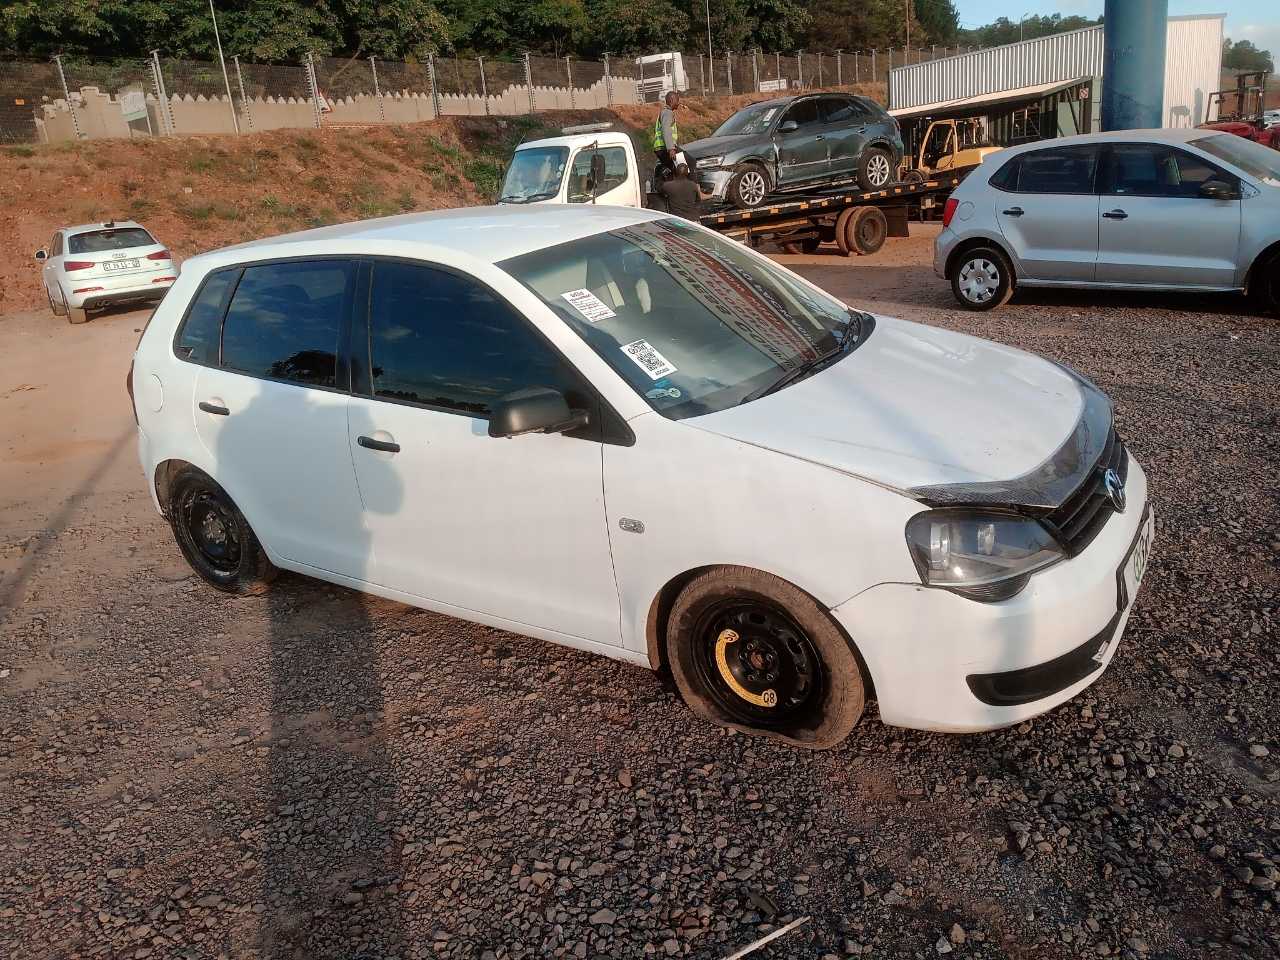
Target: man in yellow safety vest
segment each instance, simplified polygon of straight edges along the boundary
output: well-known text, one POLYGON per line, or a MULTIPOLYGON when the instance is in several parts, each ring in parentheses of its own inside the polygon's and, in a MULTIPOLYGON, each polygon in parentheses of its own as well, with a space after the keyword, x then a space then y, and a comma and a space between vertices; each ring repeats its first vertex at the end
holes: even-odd
POLYGON ((659 177, 665 171, 669 175, 674 173, 676 166, 676 156, 678 149, 678 129, 674 113, 680 107, 680 93, 673 90, 664 95, 665 105, 656 121, 653 129, 652 142, 655 155, 657 159, 659 177))

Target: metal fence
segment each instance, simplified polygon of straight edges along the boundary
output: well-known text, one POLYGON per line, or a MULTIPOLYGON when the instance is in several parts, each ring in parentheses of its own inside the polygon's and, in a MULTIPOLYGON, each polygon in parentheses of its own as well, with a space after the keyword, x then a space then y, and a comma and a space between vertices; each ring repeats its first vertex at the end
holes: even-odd
MULTIPOLYGON (((288 127, 404 122, 446 115, 512 114, 561 109, 585 109, 657 100, 676 83, 674 63, 615 55, 592 61, 537 56, 468 58, 437 56, 418 62, 393 62, 374 59, 309 57, 301 64, 260 64, 229 55, 225 71, 220 63, 162 58, 158 52, 148 59, 99 61, 69 56, 47 61, 0 59, 0 143, 105 137, 240 132, 288 127)), ((958 48, 934 47, 826 53, 768 53, 761 51, 681 54, 686 93, 699 97, 718 97, 886 82, 891 68, 957 54, 958 48)))

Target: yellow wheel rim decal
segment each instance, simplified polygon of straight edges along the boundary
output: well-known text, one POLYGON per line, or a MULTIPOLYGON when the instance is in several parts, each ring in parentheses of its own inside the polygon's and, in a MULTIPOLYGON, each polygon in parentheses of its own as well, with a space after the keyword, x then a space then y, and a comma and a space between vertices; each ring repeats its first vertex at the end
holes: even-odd
POLYGON ((772 689, 766 689, 760 694, 755 694, 741 685, 731 671, 727 662, 726 651, 729 646, 739 640, 737 632, 731 629, 725 629, 719 635, 716 642, 715 655, 716 661, 721 677, 733 692, 742 699, 757 706, 771 708, 777 705, 777 693, 772 689))

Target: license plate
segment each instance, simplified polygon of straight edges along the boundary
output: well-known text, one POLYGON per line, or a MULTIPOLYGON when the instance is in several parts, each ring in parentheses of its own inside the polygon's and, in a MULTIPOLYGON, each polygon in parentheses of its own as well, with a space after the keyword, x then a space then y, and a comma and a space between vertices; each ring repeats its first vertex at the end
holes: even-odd
POLYGON ((108 272, 113 271, 134 270, 139 268, 140 264, 140 259, 130 259, 126 260, 105 261, 102 264, 103 269, 108 272))
POLYGON ((1141 525, 1120 572, 1121 579, 1124 590, 1123 606, 1127 606, 1136 596, 1148 566, 1154 532, 1154 511, 1148 511, 1141 525))

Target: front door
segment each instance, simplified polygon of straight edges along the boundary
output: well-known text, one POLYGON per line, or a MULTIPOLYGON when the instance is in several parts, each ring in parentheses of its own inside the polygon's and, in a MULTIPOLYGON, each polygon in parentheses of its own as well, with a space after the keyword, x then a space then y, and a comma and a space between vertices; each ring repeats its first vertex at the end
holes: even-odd
POLYGON ((999 225, 1020 264, 1022 276, 1029 280, 1062 281, 1092 281, 1098 252, 1098 198, 1093 188, 1098 152, 1095 146, 1066 146, 1037 150, 1022 154, 1008 170, 1002 169, 991 182, 999 191, 990 193, 999 225))
POLYGON ((539 385, 561 390, 573 407, 590 408, 594 402, 579 377, 517 311, 471 277, 420 264, 375 260, 369 304, 369 359, 352 358, 362 370, 349 412, 349 443, 376 558, 375 583, 429 600, 570 636, 619 645, 619 606, 609 545, 603 494, 602 449, 597 426, 574 434, 537 434, 495 439, 487 434, 489 405, 508 393, 539 385))
POLYGON ((1237 285, 1236 264, 1241 223, 1240 181, 1234 176, 1187 152, 1162 144, 1133 143, 1111 145, 1103 164, 1100 219, 1100 245, 1096 277, 1101 282, 1230 288, 1237 285), (1215 179, 1233 189, 1235 199, 1211 199, 1200 195, 1201 185, 1215 179))
POLYGON ((829 168, 828 146, 817 98, 811 97, 792 103, 780 121, 778 130, 774 138, 778 153, 778 183, 783 187, 827 176, 829 168), (781 128, 792 123, 796 126, 783 132, 781 128))
POLYGON ((240 507, 260 539, 274 553, 292 561, 357 579, 367 579, 371 546, 363 528, 363 516, 347 443, 347 387, 338 363, 339 346, 354 297, 354 263, 325 259, 270 263, 210 274, 188 316, 177 347, 180 356, 201 364, 190 403, 197 432, 214 463, 213 475, 240 507), (219 337, 218 321, 228 294, 230 298, 219 337))
POLYGON ((594 203, 606 205, 629 206, 634 205, 636 192, 634 184, 629 183, 629 170, 626 150, 623 146, 584 147, 576 153, 570 166, 567 199, 569 203, 594 203), (593 183, 592 164, 594 156, 599 156, 603 169, 599 183, 593 183))

